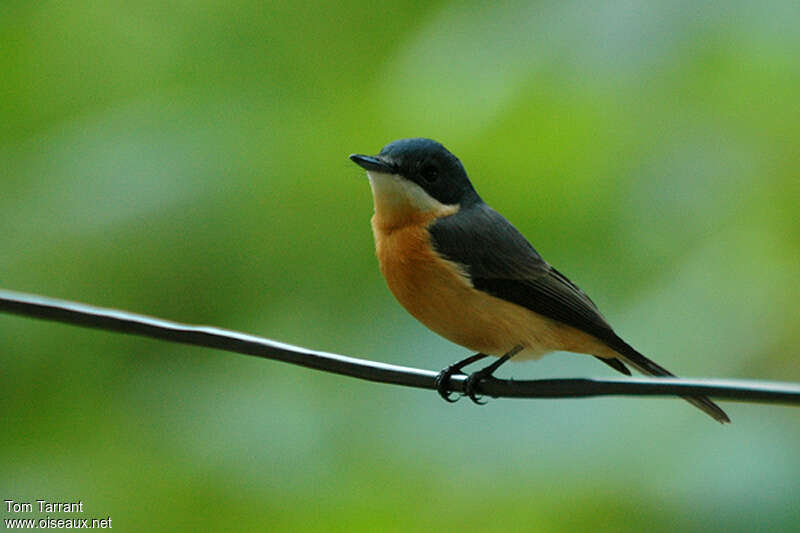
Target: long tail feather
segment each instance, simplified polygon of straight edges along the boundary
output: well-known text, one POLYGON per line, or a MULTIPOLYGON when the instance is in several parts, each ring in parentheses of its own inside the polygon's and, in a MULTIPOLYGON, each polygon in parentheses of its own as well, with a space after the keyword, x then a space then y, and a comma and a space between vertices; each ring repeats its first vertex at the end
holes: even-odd
MULTIPOLYGON (((611 347, 620 354, 623 361, 630 365, 643 374, 654 376, 671 377, 675 377, 675 375, 640 353, 617 336, 618 343, 614 343, 611 347)), ((706 397, 685 397, 686 401, 703 411, 716 420, 721 423, 729 423, 730 420, 726 413, 716 404, 706 397)), ((605 362, 611 366, 616 367, 607 360, 605 362)))

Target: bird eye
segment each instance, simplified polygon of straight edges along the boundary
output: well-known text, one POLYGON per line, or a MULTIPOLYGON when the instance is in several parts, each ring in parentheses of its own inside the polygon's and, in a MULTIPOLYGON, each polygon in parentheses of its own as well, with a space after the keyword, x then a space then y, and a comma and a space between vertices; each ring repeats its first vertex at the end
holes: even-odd
POLYGON ((421 176, 428 182, 430 183, 434 182, 438 178, 439 172, 437 167, 431 164, 429 164, 422 167, 420 171, 421 176))

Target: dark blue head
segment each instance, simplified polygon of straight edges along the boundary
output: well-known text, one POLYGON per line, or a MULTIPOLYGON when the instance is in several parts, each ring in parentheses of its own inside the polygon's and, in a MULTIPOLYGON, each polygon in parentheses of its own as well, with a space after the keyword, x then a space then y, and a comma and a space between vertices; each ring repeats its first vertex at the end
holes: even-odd
POLYGON ((441 144, 433 140, 424 138, 410 138, 395 141, 385 146, 377 156, 368 156, 357 154, 350 155, 350 159, 371 173, 395 175, 418 185, 429 195, 443 204, 464 206, 479 202, 480 198, 474 189, 461 162, 441 144))

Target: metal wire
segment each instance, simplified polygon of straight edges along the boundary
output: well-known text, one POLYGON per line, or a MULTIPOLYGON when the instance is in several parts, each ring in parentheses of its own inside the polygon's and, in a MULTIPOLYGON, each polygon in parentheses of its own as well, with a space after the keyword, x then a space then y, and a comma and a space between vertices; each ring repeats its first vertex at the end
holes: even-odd
MULTIPOLYGON (((439 372, 428 370, 394 365, 299 347, 251 335, 209 326, 190 325, 123 311, 0 289, 0 311, 91 328, 113 331, 256 356, 371 381, 435 390, 434 381, 439 372)), ((477 388, 479 393, 494 397, 523 398, 571 398, 616 395, 645 396, 706 396, 733 401, 777 403, 800 405, 800 384, 793 383, 746 380, 663 378, 626 378, 615 379, 548 379, 519 381, 492 378, 481 381, 477 388)), ((464 392, 465 375, 457 374, 450 377, 449 390, 464 392)))

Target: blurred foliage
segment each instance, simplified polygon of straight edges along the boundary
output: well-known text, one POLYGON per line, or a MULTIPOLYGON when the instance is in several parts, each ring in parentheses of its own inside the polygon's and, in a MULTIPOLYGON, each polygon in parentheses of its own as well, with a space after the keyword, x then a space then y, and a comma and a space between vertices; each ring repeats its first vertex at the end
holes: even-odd
MULTIPOLYGON (((0 283, 4 287, 260 334, 310 347, 434 369, 466 355, 413 321, 391 297, 378 273, 370 233, 371 198, 363 172, 346 159, 350 152, 374 153, 392 139, 409 136, 435 137, 460 156, 482 196, 521 228, 544 256, 588 291, 628 341, 680 375, 800 380, 800 217, 800 62, 800 3, 784 2, 567 2, 435 3, 143 1, 6 2, 0 8, 0 283)), ((85 516, 111 516, 117 530, 405 531, 442 529, 560 531, 786 531, 798 528, 800 410, 788 407, 726 404, 734 424, 722 428, 677 400, 493 401, 486 407, 440 402, 434 394, 369 383, 245 357, 6 316, 0 317, 0 444, 3 498, 84 501, 85 516)), ((590 357, 560 354, 504 370, 515 377, 609 375, 590 357)))

